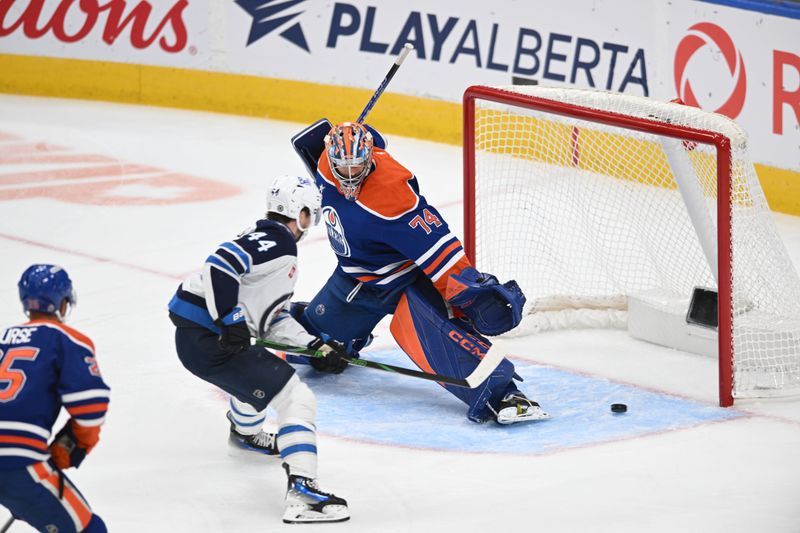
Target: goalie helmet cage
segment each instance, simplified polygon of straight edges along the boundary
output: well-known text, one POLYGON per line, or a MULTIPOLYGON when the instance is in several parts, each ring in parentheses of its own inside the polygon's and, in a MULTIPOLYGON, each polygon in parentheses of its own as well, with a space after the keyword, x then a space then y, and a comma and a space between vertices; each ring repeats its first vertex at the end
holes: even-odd
POLYGON ((580 327, 569 318, 582 308, 624 313, 627 300, 638 294, 687 304, 695 287, 718 289, 718 315, 719 405, 732 406, 735 397, 760 397, 800 392, 800 281, 778 233, 752 164, 747 158, 745 132, 729 118, 683 105, 601 91, 535 86, 492 87, 472 86, 464 93, 464 190, 465 246, 469 258, 477 267, 505 279, 516 279, 528 298, 525 315, 540 316, 541 301, 568 302, 554 307, 569 313, 561 327, 580 327))

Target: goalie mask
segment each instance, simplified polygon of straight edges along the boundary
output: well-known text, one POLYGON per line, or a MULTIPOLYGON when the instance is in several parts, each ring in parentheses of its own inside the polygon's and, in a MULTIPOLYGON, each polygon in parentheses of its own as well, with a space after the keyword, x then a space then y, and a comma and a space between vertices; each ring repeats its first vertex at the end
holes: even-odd
POLYGON ((30 312, 36 312, 55 315, 59 321, 64 322, 77 302, 77 297, 68 274, 60 266, 45 264, 34 264, 24 271, 18 283, 19 295, 26 315, 30 317, 30 312), (61 305, 64 300, 68 301, 65 313, 61 313, 61 305))
POLYGON ((371 133, 361 124, 352 122, 344 122, 332 128, 325 140, 325 150, 332 173, 339 183, 341 192, 347 200, 353 201, 357 200, 361 188, 371 169, 372 160, 373 138, 371 133))
POLYGON ((285 175, 275 178, 272 187, 267 199, 267 212, 275 213, 296 220, 297 228, 302 232, 299 240, 305 237, 307 231, 312 226, 318 224, 321 218, 321 203, 322 197, 318 187, 309 179, 300 176, 285 175), (310 220, 307 227, 302 226, 299 217, 303 209, 307 209, 310 220))

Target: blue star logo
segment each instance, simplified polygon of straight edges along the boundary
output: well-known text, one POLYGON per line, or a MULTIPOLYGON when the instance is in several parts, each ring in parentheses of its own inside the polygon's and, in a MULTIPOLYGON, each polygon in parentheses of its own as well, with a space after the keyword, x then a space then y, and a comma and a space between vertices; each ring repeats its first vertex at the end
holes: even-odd
MULTIPOLYGON (((248 46, 299 16, 303 11, 279 16, 275 16, 307 0, 234 0, 237 4, 249 14, 253 19, 247 43, 248 46)), ((296 22, 278 34, 283 38, 306 51, 310 52, 305 36, 299 22, 296 22)))

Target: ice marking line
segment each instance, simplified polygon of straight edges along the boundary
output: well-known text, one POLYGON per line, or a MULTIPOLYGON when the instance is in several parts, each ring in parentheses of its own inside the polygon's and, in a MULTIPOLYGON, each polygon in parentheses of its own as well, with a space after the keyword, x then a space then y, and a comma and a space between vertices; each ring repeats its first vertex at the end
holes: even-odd
MULTIPOLYGON (((701 403, 711 406, 717 406, 717 402, 713 401, 694 397, 685 394, 677 393, 655 387, 643 385, 621 379, 613 378, 596 373, 576 369, 566 366, 538 360, 533 358, 516 355, 510 355, 509 359, 531 363, 539 366, 546 367, 592 379, 597 379, 604 380, 636 388, 658 394, 669 395, 689 401, 701 403)), ((737 411, 738 408, 731 408, 737 411)))
POLYGON ((183 280, 185 276, 166 273, 158 270, 108 258, 101 257, 53 245, 42 243, 11 235, 0 233, 0 237, 9 240, 46 249, 89 259, 99 263, 106 263, 139 271, 174 280, 183 280))
MULTIPOLYGON (((96 183, 117 183, 121 184, 140 181, 152 178, 160 178, 168 175, 163 170, 154 169, 150 170, 142 170, 140 175, 133 172, 122 174, 112 174, 98 173, 98 177, 93 177, 83 176, 79 178, 81 185, 96 183)), ((75 182, 75 178, 69 179, 58 179, 57 175, 42 181, 19 183, 12 185, 2 185, 4 175, 0 174, 0 191, 15 190, 19 191, 34 188, 39 188, 41 183, 47 181, 47 187, 57 187, 63 185, 73 185, 75 182)))
MULTIPOLYGON (((653 437, 734 420, 753 419, 753 415, 734 409, 727 409, 658 392, 647 391, 637 387, 539 365, 519 360, 516 370, 526 381, 520 386, 554 416, 551 420, 512 426, 500 426, 491 422, 475 424, 466 420, 466 406, 437 386, 376 373, 370 374, 353 370, 336 376, 318 374, 305 365, 296 365, 298 374, 312 389, 325 409, 318 412, 317 425, 322 435, 342 440, 409 449, 475 454, 495 454, 539 456, 619 442, 653 437), (613 401, 623 401, 631 407, 625 416, 610 413, 607 406, 613 401), (369 419, 353 418, 353 413, 369 409, 372 414, 369 419)), ((403 353, 396 349, 370 352, 372 359, 395 362, 403 353)))
MULTIPOLYGON (((327 432, 318 428, 316 435, 348 443, 353 443, 386 448, 397 448, 406 450, 469 456, 508 456, 508 453, 492 451, 471 451, 448 448, 436 448, 384 442, 365 438, 356 438, 344 435, 327 432)), ((542 457, 605 446, 624 442, 640 440, 674 433, 692 430, 697 428, 726 423, 735 420, 741 420, 736 418, 706 422, 701 422, 695 425, 674 429, 656 431, 639 435, 624 437, 612 440, 589 443, 581 446, 554 448, 542 453, 515 453, 514 456, 542 457)), ((215 387, 211 387, 208 393, 228 406, 230 395, 215 387)), ((268 428, 276 428, 276 420, 273 415, 268 415, 264 426, 268 428)), ((742 417, 747 420, 752 417, 742 417)), ((270 431, 275 429, 266 429, 270 431)))
POLYGON ((28 172, 16 173, 0 173, 0 185, 21 184, 29 184, 34 185, 47 182, 69 180, 82 180, 88 178, 120 179, 124 176, 160 172, 164 172, 163 170, 143 165, 108 165, 106 166, 96 166, 28 172))
POLYGON ((18 138, 0 132, 0 201, 11 201, 21 198, 45 197, 71 203, 99 205, 156 205, 217 200, 240 194, 242 189, 230 183, 193 176, 141 164, 131 163, 105 155, 80 153, 73 149, 43 142, 2 142, 18 138))
POLYGON ((18 154, 10 155, 2 155, 2 151, 0 151, 0 165, 11 165, 34 164, 40 165, 45 164, 53 164, 57 163, 62 164, 85 163, 116 163, 115 159, 100 155, 48 154, 22 156, 18 154))
POLYGON ((735 421, 754 418, 749 416, 744 417, 702 422, 684 427, 654 431, 637 435, 631 435, 603 441, 592 442, 576 446, 554 447, 542 452, 517 452, 510 454, 506 452, 462 450, 450 448, 436 448, 387 443, 381 441, 350 437, 318 430, 316 434, 329 438, 345 442, 349 442, 374 446, 396 448, 437 453, 445 453, 449 455, 482 456, 507 456, 542 457, 616 444, 621 443, 647 439, 675 433, 688 431, 703 427, 723 424, 735 421))
POLYGON ((30 158, 55 152, 63 152, 72 151, 68 148, 42 142, 22 142, 18 143, 4 143, 0 144, 0 156, 4 157, 13 156, 30 158))
MULTIPOLYGON (((626 380, 622 380, 615 378, 610 378, 601 374, 584 371, 565 366, 542 361, 533 358, 520 356, 509 356, 509 359, 523 361, 550 368, 595 379, 601 379, 641 389, 647 391, 659 394, 664 394, 711 406, 717 406, 716 401, 693 397, 685 394, 677 393, 654 387, 637 384, 626 380)), ((792 425, 800 426, 800 420, 795 420, 775 415, 760 413, 739 405, 733 407, 727 408, 744 414, 748 417, 755 417, 763 419, 768 419, 779 422, 792 425)), ((746 401, 748 398, 739 398, 739 402, 746 401)))

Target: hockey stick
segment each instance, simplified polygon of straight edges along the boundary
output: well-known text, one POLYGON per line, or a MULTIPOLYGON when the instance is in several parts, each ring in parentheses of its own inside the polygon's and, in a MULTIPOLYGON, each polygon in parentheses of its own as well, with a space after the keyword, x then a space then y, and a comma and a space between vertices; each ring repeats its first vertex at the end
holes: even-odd
MULTIPOLYGON (((350 365, 365 367, 447 384, 465 388, 475 388, 486 380, 504 358, 504 351, 499 346, 493 345, 472 373, 464 379, 435 374, 358 358, 341 357, 350 365)), ((260 346, 297 354, 320 358, 325 357, 324 353, 306 348, 291 346, 260 339, 256 339, 255 343, 260 346)))
POLYGON ((11 526, 16 519, 13 515, 10 518, 4 525, 0 531, 0 533, 4 533, 8 531, 11 526))
POLYGON ((410 43, 406 43, 403 49, 398 56, 387 74, 355 122, 362 124, 382 94, 410 51, 414 48, 410 43))

